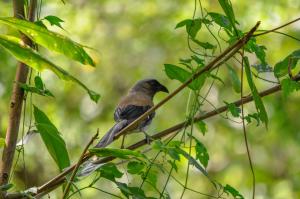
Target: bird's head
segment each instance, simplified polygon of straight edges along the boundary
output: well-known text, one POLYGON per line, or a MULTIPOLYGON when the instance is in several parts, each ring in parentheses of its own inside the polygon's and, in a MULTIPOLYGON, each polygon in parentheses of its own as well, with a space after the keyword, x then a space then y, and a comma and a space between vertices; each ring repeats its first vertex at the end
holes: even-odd
POLYGON ((151 96, 152 97, 158 92, 164 92, 169 93, 168 89, 163 85, 160 83, 155 79, 144 79, 139 81, 132 87, 130 91, 133 92, 144 92, 146 94, 151 96))

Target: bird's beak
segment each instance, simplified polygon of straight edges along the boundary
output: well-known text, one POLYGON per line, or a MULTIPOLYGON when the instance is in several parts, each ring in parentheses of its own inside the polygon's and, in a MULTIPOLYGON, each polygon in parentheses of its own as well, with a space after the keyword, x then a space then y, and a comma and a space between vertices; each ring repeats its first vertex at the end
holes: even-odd
POLYGON ((158 91, 160 91, 164 92, 169 93, 168 89, 164 86, 162 85, 161 85, 158 87, 158 91))

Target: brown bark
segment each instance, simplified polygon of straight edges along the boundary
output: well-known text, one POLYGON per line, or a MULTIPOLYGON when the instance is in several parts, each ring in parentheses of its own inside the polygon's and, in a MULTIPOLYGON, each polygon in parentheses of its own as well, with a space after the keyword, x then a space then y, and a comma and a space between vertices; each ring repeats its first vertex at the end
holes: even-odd
MULTIPOLYGON (((8 183, 9 178, 13 162, 14 154, 15 152, 19 129, 21 114, 24 97, 24 91, 18 86, 18 82, 22 83, 26 83, 29 69, 26 65, 22 63, 18 63, 13 88, 10 104, 9 111, 9 120, 8 127, 6 133, 6 145, 4 148, 0 166, 0 185, 4 185, 4 184, 8 183)), ((24 8, 24 0, 13 0, 14 15, 15 17, 25 19, 24 8)), ((36 5, 36 0, 32 0, 30 3, 29 18, 32 22, 34 19, 34 12, 36 5)), ((32 43, 30 39, 22 35, 22 41, 31 47, 32 43)))

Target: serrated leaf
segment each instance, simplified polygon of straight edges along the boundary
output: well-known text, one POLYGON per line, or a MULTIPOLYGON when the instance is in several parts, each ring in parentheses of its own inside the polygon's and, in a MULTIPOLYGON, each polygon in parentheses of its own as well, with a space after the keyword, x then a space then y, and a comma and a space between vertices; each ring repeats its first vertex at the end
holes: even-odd
POLYGON ((123 149, 105 148, 91 148, 93 149, 89 149, 90 153, 97 156, 102 157, 110 157, 110 156, 119 158, 124 159, 129 159, 133 157, 140 158, 146 158, 145 155, 139 152, 127 149, 123 149))
POLYGON ((300 58, 300 50, 297 50, 293 52, 281 61, 275 64, 274 69, 274 73, 277 78, 279 78, 287 74, 288 74, 288 68, 290 64, 290 68, 293 69, 295 68, 300 58))
POLYGON ((204 135, 205 135, 207 131, 207 127, 205 122, 201 120, 202 121, 199 121, 195 123, 197 128, 200 130, 204 137, 204 135))
POLYGON ((39 109, 35 106, 34 107, 34 116, 36 124, 36 127, 41 136, 43 141, 46 146, 48 151, 53 159, 54 159, 60 170, 61 171, 65 168, 69 166, 70 166, 70 162, 67 149, 66 150, 66 145, 62 137, 61 137, 59 132, 52 122, 49 119, 45 113, 44 113, 39 109))
POLYGON ((247 57, 244 57, 245 69, 247 79, 249 87, 250 87, 251 93, 252 93, 256 108, 259 114, 260 120, 265 123, 266 129, 268 126, 268 118, 267 113, 266 111, 263 103, 260 96, 259 95, 256 87, 253 81, 251 72, 250 67, 249 61, 247 57))
POLYGON ((190 38, 195 38, 198 32, 201 28, 201 19, 197 18, 199 19, 187 19, 180 22, 176 25, 175 29, 178 28, 185 26, 186 28, 186 32, 192 37, 190 38))
MULTIPOLYGON (((170 79, 174 79, 178 80, 183 83, 192 77, 192 73, 189 72, 177 66, 170 64, 165 64, 165 71, 167 75, 170 79)), ((205 80, 207 76, 207 73, 204 73, 194 80, 187 86, 193 90, 196 90, 201 89, 204 84, 205 80)))
POLYGON ((5 147, 5 145, 6 143, 4 138, 0 138, 0 148, 5 147))
POLYGON ((236 199, 244 199, 244 198, 236 189, 231 186, 227 184, 226 185, 223 189, 225 193, 230 194, 236 199))
POLYGON ((143 170, 145 166, 144 163, 135 161, 132 161, 128 163, 127 168, 128 173, 134 174, 138 174, 139 173, 143 170))
POLYGON ((1 46, 10 53, 19 61, 26 64, 27 65, 40 72, 45 69, 51 70, 53 72, 60 78, 66 80, 70 80, 76 83, 86 90, 88 93, 91 99, 96 102, 100 99, 100 95, 93 91, 87 88, 87 86, 85 85, 73 76, 68 73, 68 72, 44 58, 37 52, 33 50, 24 44, 23 43, 21 39, 15 37, 4 35, 0 35, 0 46, 1 46))
POLYGON ((284 97, 287 98, 292 92, 300 90, 300 83, 296 81, 294 81, 288 78, 281 80, 281 89, 282 87, 284 97))
POLYGON ((241 91, 241 82, 239 78, 239 77, 236 72, 230 65, 226 64, 228 71, 231 82, 233 86, 233 88, 236 93, 240 93, 241 91))
POLYGON ((82 45, 78 43, 73 41, 67 37, 54 32, 48 30, 34 23, 24 20, 12 17, 0 17, 0 23, 5 24, 17 29, 23 33, 27 36, 32 40, 42 46, 56 52, 63 54, 68 57, 72 59, 80 62, 83 64, 88 64, 92 66, 96 66, 95 65, 91 57, 87 54, 82 45))
POLYGON ((61 26, 62 21, 63 23, 64 21, 56 16, 49 15, 49 16, 44 17, 44 19, 48 21, 51 25, 51 26, 55 25, 53 26, 57 26, 62 29, 64 28, 61 26))

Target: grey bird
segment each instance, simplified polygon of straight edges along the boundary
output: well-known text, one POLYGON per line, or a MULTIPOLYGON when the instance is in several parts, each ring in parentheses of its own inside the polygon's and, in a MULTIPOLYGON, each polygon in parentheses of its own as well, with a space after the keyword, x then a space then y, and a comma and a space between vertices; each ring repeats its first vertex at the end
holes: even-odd
MULTIPOLYGON (((103 148, 110 144, 115 136, 124 128, 135 120, 147 111, 153 106, 153 98, 156 93, 161 91, 167 93, 169 92, 167 88, 155 79, 145 79, 139 81, 131 88, 126 96, 121 99, 114 113, 114 119, 116 123, 102 138, 99 142, 95 147, 98 148, 103 148)), ((147 141, 150 137, 145 133, 146 129, 151 123, 155 115, 155 112, 153 112, 143 121, 128 131, 126 134, 134 132, 142 132, 146 135, 147 141)), ((122 146, 123 148, 125 134, 123 138, 122 146)))
MULTIPOLYGON (((131 88, 126 96, 121 99, 118 105, 115 110, 114 115, 114 119, 116 123, 101 139, 95 147, 96 148, 103 148, 107 146, 113 142, 114 138, 120 131, 139 117, 143 114, 153 106, 153 98, 156 93, 160 91, 165 92, 169 92, 167 88, 154 79, 145 79, 139 81, 131 88)), ((148 141, 149 138, 145 131, 148 125, 150 125, 155 115, 155 111, 148 116, 148 117, 133 128, 126 132, 126 134, 137 132, 144 132, 148 141)), ((92 161, 88 161, 82 165, 82 169, 77 176, 80 177, 86 176, 101 167, 101 164, 94 163, 93 159, 92 161)), ((124 134, 121 148, 123 148, 124 140, 125 135, 124 134)))

